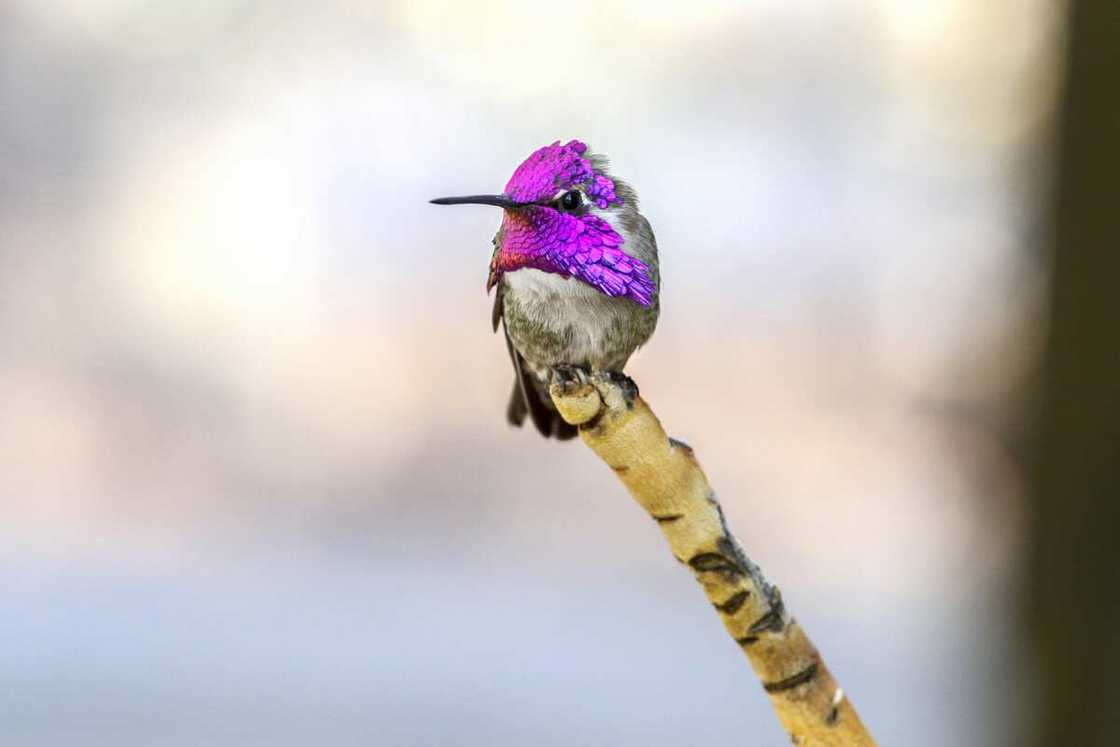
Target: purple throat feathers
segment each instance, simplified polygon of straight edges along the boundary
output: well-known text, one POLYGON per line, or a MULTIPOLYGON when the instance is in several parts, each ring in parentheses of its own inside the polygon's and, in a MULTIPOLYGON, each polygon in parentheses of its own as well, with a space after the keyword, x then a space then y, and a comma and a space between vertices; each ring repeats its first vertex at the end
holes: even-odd
POLYGON ((563 212, 541 203, 551 201, 559 192, 579 188, 590 203, 602 210, 624 202, 616 195, 614 182, 607 176, 595 171, 590 159, 584 157, 586 144, 573 140, 562 146, 558 141, 533 153, 516 170, 506 186, 505 194, 523 207, 506 210, 500 233, 500 243, 492 262, 488 289, 505 272, 525 268, 532 268, 577 279, 612 297, 626 297, 647 308, 652 303, 655 287, 647 264, 623 251, 624 239, 607 220, 589 212, 577 214, 563 212))

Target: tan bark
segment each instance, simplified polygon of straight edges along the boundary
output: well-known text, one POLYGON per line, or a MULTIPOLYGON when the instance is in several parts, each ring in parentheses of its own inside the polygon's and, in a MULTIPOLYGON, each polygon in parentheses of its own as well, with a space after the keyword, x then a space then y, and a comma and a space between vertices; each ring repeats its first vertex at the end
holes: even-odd
POLYGON ((806 634, 785 609, 778 588, 769 583, 731 535, 715 496, 690 447, 667 436, 656 416, 638 395, 632 381, 622 376, 595 372, 588 383, 570 382, 552 385, 551 396, 564 419, 580 427, 581 438, 620 478, 635 499, 658 524, 678 561, 690 567, 727 630, 746 655, 761 682, 782 725, 796 745, 807 747, 875 744, 846 695, 842 691, 806 634))

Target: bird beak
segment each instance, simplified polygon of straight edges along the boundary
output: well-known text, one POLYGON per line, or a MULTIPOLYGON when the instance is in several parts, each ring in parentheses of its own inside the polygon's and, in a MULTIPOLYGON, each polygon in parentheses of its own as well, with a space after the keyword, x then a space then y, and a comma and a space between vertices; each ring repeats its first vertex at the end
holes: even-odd
POLYGON ((520 207, 519 203, 515 202, 505 195, 475 195, 473 196, 445 197, 430 200, 431 204, 444 205, 475 204, 496 206, 508 209, 520 207))

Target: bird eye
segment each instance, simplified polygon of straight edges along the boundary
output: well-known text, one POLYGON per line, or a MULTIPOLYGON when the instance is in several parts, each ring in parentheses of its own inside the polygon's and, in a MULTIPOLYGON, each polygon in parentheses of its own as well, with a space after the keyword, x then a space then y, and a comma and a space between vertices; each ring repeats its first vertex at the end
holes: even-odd
POLYGON ((560 205, 563 211, 572 212, 578 209, 582 203, 582 198, 581 193, 577 190, 571 190, 564 193, 560 199, 560 205))

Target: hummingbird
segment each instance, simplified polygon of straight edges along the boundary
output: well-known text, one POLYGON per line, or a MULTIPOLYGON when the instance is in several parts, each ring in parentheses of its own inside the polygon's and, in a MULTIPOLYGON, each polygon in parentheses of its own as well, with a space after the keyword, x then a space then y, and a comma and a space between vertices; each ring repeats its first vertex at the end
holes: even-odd
POLYGON ((438 205, 479 204, 503 208, 503 219, 494 239, 486 290, 496 289, 492 317, 494 332, 502 325, 515 376, 506 415, 510 424, 520 427, 528 416, 542 435, 562 440, 574 437, 578 430, 560 417, 548 392, 551 381, 585 380, 589 371, 620 373, 631 356, 653 334, 659 314, 659 269, 657 244, 649 223, 639 211, 637 194, 631 186, 609 173, 607 159, 592 152, 585 143, 574 139, 562 145, 559 140, 535 151, 517 167, 502 193, 432 199, 438 205))

